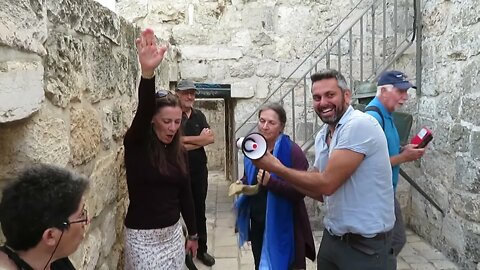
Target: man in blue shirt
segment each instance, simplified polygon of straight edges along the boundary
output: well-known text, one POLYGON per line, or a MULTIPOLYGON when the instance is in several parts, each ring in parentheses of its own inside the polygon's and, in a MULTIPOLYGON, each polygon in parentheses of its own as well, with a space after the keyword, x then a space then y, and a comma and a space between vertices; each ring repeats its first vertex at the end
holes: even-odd
POLYGON ((325 228, 317 257, 317 269, 328 270, 396 270, 395 258, 391 252, 391 231, 395 223, 394 211, 393 188, 390 182, 392 176, 386 140, 380 125, 374 118, 354 109, 350 104, 351 92, 344 77, 337 70, 325 70, 311 75, 312 87, 313 108, 325 125, 317 135, 315 143, 315 171, 300 171, 286 167, 268 151, 262 158, 252 161, 256 166, 276 175, 289 183, 302 193, 319 200, 323 199, 326 205, 327 211, 324 221, 325 228))
MULTIPOLYGON (((388 148, 392 170, 392 182, 395 191, 397 185, 399 174, 400 164, 406 162, 416 160, 423 156, 425 149, 416 149, 417 145, 408 144, 403 147, 400 146, 400 140, 398 132, 393 121, 392 113, 403 105, 408 99, 408 95, 407 90, 416 87, 406 79, 405 74, 399 71, 387 71, 382 74, 378 80, 376 97, 368 104, 366 108, 375 107, 379 110, 370 110, 366 109, 366 113, 371 115, 376 118, 383 128, 387 140, 388 148)), ((395 215, 396 219, 393 231, 392 246, 394 254, 398 255, 406 242, 405 228, 401 212, 400 205, 395 197, 395 215)))

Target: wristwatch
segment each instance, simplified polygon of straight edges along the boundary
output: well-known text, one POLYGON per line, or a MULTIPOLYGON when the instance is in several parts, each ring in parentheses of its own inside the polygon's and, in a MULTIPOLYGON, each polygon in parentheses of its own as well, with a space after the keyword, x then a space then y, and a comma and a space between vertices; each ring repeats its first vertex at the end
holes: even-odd
POLYGON ((197 234, 193 235, 189 235, 187 236, 187 240, 196 241, 198 241, 199 238, 197 234))

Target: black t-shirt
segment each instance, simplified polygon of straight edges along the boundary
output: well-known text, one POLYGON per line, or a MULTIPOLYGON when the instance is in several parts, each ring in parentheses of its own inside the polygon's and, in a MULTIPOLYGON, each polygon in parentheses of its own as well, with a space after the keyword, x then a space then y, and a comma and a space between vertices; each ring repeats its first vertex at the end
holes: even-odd
MULTIPOLYGON (((171 165, 169 172, 160 172, 157 167, 151 164, 148 140, 152 132, 151 121, 155 111, 155 78, 147 79, 141 78, 138 93, 138 107, 133 121, 124 138, 126 175, 130 202, 125 220, 125 227, 132 229, 138 229, 142 230, 163 228, 174 225, 179 219, 181 214, 188 229, 188 233, 192 235, 197 233, 195 219, 194 206, 189 175, 182 175, 178 169, 171 165)), ((184 153, 186 159, 187 154, 184 153)))
MULTIPOLYGON (((204 128, 211 128, 208 124, 205 116, 200 110, 192 108, 192 111, 189 118, 187 116, 184 112, 182 122, 183 131, 185 136, 198 136, 204 128)), ((204 147, 200 147, 200 148, 188 151, 189 163, 190 168, 190 172, 194 172, 203 167, 207 162, 207 158, 206 153, 204 147)))
MULTIPOLYGON (((17 266, 19 270, 33 270, 33 268, 16 254, 14 251, 9 248, 5 247, 7 246, 2 246, 0 249, 3 252, 9 257, 12 262, 17 266)), ((75 268, 68 258, 69 257, 64 257, 66 258, 59 259, 50 264, 51 265, 50 269, 53 270, 75 270, 75 268)))

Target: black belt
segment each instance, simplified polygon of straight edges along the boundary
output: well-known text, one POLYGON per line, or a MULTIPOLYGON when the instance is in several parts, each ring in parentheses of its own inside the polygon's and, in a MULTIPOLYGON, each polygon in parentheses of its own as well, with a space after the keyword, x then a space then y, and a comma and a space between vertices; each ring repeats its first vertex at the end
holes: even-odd
POLYGON ((386 232, 378 233, 373 237, 365 237, 359 234, 351 233, 347 233, 341 236, 339 236, 329 232, 328 230, 325 230, 326 234, 327 233, 335 239, 340 240, 346 242, 351 242, 361 240, 384 240, 388 237, 389 237, 391 233, 390 232, 386 232))

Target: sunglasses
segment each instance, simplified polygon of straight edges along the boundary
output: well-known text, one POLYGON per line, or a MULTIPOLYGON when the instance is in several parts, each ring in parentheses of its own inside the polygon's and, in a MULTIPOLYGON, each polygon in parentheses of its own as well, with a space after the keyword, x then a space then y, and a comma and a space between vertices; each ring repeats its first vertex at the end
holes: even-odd
POLYGON ((155 98, 163 98, 167 96, 167 95, 171 95, 172 93, 170 91, 164 90, 160 90, 155 93, 155 98))

